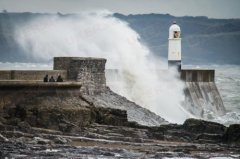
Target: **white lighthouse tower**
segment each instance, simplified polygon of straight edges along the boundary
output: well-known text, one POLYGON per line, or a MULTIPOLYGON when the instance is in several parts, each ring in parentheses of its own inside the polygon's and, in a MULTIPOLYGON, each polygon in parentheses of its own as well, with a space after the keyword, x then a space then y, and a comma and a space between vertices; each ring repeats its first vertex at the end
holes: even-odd
POLYGON ((180 27, 175 23, 177 22, 173 22, 169 29, 169 36, 168 53, 168 65, 171 66, 177 66, 177 67, 180 72, 181 68, 181 40, 180 36, 181 32, 180 27))

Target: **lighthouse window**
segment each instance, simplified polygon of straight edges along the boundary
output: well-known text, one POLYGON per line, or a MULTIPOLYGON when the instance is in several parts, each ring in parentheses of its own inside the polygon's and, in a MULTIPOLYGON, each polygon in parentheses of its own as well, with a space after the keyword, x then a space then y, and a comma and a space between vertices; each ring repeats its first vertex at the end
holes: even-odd
POLYGON ((174 31, 174 38, 179 38, 180 36, 180 32, 176 31, 174 31))

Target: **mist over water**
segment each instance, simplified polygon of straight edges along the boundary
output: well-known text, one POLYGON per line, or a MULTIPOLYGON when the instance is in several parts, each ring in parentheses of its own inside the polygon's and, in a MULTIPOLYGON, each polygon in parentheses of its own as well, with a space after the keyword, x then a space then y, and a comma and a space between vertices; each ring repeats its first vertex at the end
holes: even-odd
POLYGON ((149 49, 140 42, 140 36, 128 26, 128 24, 115 18, 108 12, 99 12, 95 13, 83 13, 76 16, 67 16, 61 17, 57 15, 52 15, 35 19, 25 25, 16 27, 15 37, 18 43, 29 57, 32 57, 39 61, 48 61, 55 56, 69 56, 92 57, 101 57, 107 59, 106 69, 117 69, 118 82, 114 84, 114 78, 111 74, 107 74, 107 83, 112 90, 124 96, 140 105, 149 109, 169 121, 176 123, 183 123, 185 119, 189 118, 190 116, 183 108, 180 104, 184 99, 183 89, 185 85, 177 78, 177 73, 174 69, 163 74, 159 73, 158 69, 163 69, 165 62, 153 56, 149 49))

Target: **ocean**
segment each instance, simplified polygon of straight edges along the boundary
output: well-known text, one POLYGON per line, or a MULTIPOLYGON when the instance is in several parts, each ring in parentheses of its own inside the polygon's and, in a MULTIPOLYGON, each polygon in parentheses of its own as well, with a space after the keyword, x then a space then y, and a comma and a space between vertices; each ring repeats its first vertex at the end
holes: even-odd
POLYGON ((240 65, 213 65, 212 68, 215 68, 216 72, 216 80, 215 80, 219 91, 223 100, 227 113, 225 116, 215 118, 216 121, 226 125, 233 124, 235 123, 240 124, 240 65))

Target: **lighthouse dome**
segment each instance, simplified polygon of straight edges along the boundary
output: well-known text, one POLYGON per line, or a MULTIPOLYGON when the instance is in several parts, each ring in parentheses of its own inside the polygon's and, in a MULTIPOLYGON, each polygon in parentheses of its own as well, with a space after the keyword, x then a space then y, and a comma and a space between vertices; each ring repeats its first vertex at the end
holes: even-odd
POLYGON ((181 30, 180 27, 175 23, 177 22, 172 22, 174 23, 170 26, 169 31, 169 38, 180 38, 180 34, 181 30))

